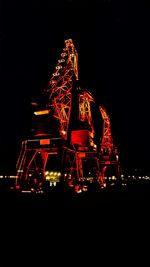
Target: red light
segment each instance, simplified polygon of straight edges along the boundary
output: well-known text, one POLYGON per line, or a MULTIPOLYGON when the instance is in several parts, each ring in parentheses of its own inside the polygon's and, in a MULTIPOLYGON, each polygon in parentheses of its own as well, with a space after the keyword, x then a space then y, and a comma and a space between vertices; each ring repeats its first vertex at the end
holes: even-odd
POLYGON ((42 139, 44 140, 41 139, 40 141, 40 145, 49 145, 50 143, 50 139, 42 139))

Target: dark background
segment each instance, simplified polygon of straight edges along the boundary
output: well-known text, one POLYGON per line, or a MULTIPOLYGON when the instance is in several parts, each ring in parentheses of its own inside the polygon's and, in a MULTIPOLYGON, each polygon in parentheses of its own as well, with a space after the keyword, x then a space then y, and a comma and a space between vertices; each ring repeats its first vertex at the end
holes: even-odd
POLYGON ((150 5, 145 1, 110 0, 96 1, 75 0, 53 1, 27 0, 17 1, 6 0, 1 3, 1 25, 0 76, 0 173, 6 173, 15 174, 15 166, 21 144, 21 140, 27 138, 32 127, 32 120, 30 103, 33 96, 39 93, 40 89, 46 87, 64 45, 64 40, 68 38, 72 38, 79 55, 79 75, 81 86, 90 89, 96 96, 98 103, 104 105, 110 114, 112 121, 112 128, 114 141, 119 147, 121 161, 123 166, 127 168, 145 168, 149 171, 149 155, 150 145, 149 138, 150 134, 149 119, 149 90, 150 82, 149 78, 150 46, 149 36, 150 20, 150 5))
MULTIPOLYGON (((105 105, 112 119, 112 126, 114 141, 118 145, 123 165, 129 168, 149 168, 150 133, 149 120, 149 70, 150 54, 149 50, 150 44, 149 37, 150 21, 149 10, 150 6, 145 1, 117 0, 89 0, 56 1, 32 0, 4 0, 0 5, 0 96, 0 175, 4 173, 15 174, 15 166, 22 140, 28 136, 32 125, 32 120, 30 103, 33 96, 46 86, 62 49, 66 38, 72 38, 79 54, 79 74, 81 85, 90 89, 96 96, 99 103, 105 105)), ((147 187, 147 194, 136 194, 136 189, 127 197, 122 194, 105 195, 97 193, 76 195, 75 198, 51 194, 47 196, 43 194, 23 194, 19 197, 12 197, 5 192, 0 194, 0 210, 1 218, 0 222, 2 250, 1 265, 8 266, 7 262, 11 260, 11 265, 25 261, 31 262, 33 257, 34 266, 41 261, 41 266, 46 266, 53 258, 56 263, 59 258, 66 263, 67 258, 70 266, 70 258, 78 263, 87 259, 92 261, 92 266, 98 266, 94 263, 105 261, 109 258, 120 261, 117 251, 123 258, 132 260, 139 259, 142 251, 140 244, 145 251, 142 263, 148 254, 145 244, 149 241, 149 222, 148 218, 149 200, 149 187, 147 187), (14 246, 14 240, 19 246, 14 246), (68 246, 63 246, 65 241, 68 246)))

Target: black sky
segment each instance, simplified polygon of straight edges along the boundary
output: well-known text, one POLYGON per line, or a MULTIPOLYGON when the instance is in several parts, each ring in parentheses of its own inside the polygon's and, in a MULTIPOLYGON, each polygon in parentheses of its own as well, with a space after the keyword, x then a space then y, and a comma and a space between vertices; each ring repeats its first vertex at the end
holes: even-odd
POLYGON ((150 147, 149 104, 150 70, 149 66, 150 58, 150 42, 149 38, 150 20, 150 5, 145 1, 133 1, 93 0, 94 1, 77 0, 51 1, 29 0, 16 1, 6 0, 1 3, 1 55, 0 114, 0 152, 1 150, 0 171, 3 172, 7 171, 15 172, 15 165, 19 151, 21 142, 29 134, 31 123, 31 113, 30 106, 31 98, 40 91, 40 89, 46 86, 54 68, 57 60, 64 45, 64 40, 68 38, 72 38, 79 54, 79 73, 80 81, 82 86, 90 89, 95 94, 99 104, 104 104, 109 112, 112 119, 112 128, 115 141, 119 147, 122 161, 125 166, 131 166, 140 167, 145 166, 149 167, 150 158, 149 153, 150 147))

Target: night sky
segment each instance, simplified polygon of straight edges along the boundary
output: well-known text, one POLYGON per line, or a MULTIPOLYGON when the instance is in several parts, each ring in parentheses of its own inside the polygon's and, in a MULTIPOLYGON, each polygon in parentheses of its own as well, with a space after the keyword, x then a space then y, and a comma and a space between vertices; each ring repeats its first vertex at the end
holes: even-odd
POLYGON ((64 46, 64 40, 68 38, 72 38, 79 55, 79 75, 81 87, 90 89, 96 97, 99 104, 103 104, 110 114, 112 121, 112 127, 114 142, 118 145, 120 153, 120 157, 125 167, 136 167, 134 168, 147 167, 149 170, 150 154, 149 98, 150 78, 150 41, 149 37, 150 27, 150 5, 146 1, 108 0, 69 0, 55 1, 25 0, 19 1, 4 0, 1 4, 1 40, 0 88, 0 173, 15 173, 15 164, 20 151, 21 140, 26 139, 30 132, 32 118, 30 103, 32 98, 39 93, 42 88, 46 87, 49 79, 55 67, 55 64, 64 46))

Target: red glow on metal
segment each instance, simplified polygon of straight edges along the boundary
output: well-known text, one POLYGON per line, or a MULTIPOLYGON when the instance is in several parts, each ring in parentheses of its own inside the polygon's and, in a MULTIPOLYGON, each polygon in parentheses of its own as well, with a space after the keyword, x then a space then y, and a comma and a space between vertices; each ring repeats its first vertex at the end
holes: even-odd
POLYGON ((50 139, 40 139, 40 145, 49 145, 50 143, 50 139))
MULTIPOLYGON (((44 91, 47 101, 44 107, 34 112, 35 116, 37 120, 40 131, 36 135, 37 140, 27 140, 22 142, 22 146, 17 163, 18 179, 27 182, 32 180, 35 185, 43 179, 46 179, 45 176, 46 163, 48 166, 50 155, 56 155, 59 159, 61 156, 62 167, 66 181, 73 185, 75 180, 80 181, 87 178, 92 177, 97 179, 103 188, 105 185, 105 176, 106 172, 112 165, 118 167, 118 156, 116 147, 114 147, 112 138, 110 118, 104 107, 100 106, 99 108, 103 121, 103 130, 100 149, 97 149, 98 145, 98 141, 95 141, 95 128, 93 124, 92 109, 94 106, 95 100, 90 91, 77 88, 73 86, 73 79, 78 80, 78 55, 74 45, 71 39, 65 40, 65 47, 62 51, 61 56, 56 65, 55 70, 49 82, 48 86, 44 91), (70 116, 72 105, 74 95, 79 98, 74 101, 78 103, 76 107, 78 112, 75 112, 76 116, 77 126, 71 128, 70 120, 71 120, 70 116), (45 122, 44 117, 52 119, 45 122), (48 136, 53 136, 55 137, 47 140, 48 136), (76 90, 75 94, 71 94, 73 89, 76 90), (51 126, 52 134, 49 130, 49 126, 51 126), (43 119, 41 124, 38 119, 43 119), (45 130, 48 124, 48 131, 45 130), (49 124, 50 120, 53 124, 49 124), (48 134, 43 134, 48 132, 48 134)), ((75 186, 75 192, 81 192, 79 186, 75 186)), ((36 103, 33 105, 37 107, 36 103)))
POLYGON ((108 165, 112 163, 110 161, 106 161, 105 164, 108 165))
POLYGON ((75 145, 74 144, 85 147, 88 146, 89 146, 89 131, 87 130, 74 130, 76 131, 72 131, 71 134, 71 144, 75 145))
POLYGON ((108 151, 109 155, 112 151, 113 147, 113 141, 112 137, 111 130, 110 118, 104 107, 100 106, 100 110, 103 120, 103 132, 101 145, 101 149, 104 153, 105 150, 108 151))
POLYGON ((61 58, 59 59, 55 68, 56 70, 53 74, 51 79, 50 79, 48 87, 46 90, 49 95, 49 99, 50 107, 53 109, 54 113, 54 117, 58 119, 60 124, 60 133, 64 139, 67 139, 68 127, 70 116, 71 107, 72 95, 73 76, 75 76, 75 79, 78 80, 78 55, 74 45, 71 39, 69 39, 65 41, 65 48, 63 49, 63 53, 61 53, 61 58), (62 133, 66 133, 65 135, 62 133))
POLYGON ((79 94, 79 120, 83 121, 87 121, 89 125, 90 126, 92 131, 94 131, 93 125, 92 122, 92 118, 90 102, 95 102, 93 96, 89 93, 91 92, 85 91, 84 91, 79 94))

